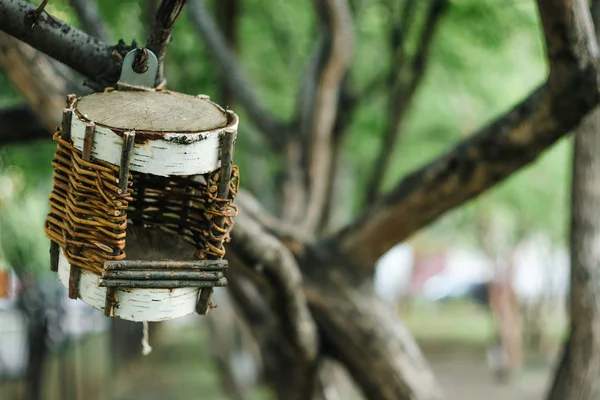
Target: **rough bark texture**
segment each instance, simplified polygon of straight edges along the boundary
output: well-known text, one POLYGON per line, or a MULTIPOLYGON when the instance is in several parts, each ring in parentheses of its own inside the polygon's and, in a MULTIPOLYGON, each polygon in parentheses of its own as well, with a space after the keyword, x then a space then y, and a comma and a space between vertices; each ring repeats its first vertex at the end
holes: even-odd
POLYGON ((580 127, 575 138, 571 207, 572 211, 571 228, 571 276, 570 299, 571 329, 568 341, 565 345, 563 357, 557 370, 554 383, 548 399, 554 400, 577 399, 595 399, 600 398, 600 343, 600 248, 597 243, 600 236, 600 148, 600 110, 597 109, 580 127))

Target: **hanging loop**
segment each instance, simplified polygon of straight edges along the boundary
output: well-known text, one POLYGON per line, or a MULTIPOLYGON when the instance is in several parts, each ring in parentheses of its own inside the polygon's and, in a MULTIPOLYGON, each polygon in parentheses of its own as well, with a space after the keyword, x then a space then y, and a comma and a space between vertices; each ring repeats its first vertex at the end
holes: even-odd
POLYGON ((155 81, 158 67, 158 60, 153 52, 145 48, 131 50, 125 57, 123 61, 120 78, 118 84, 119 90, 148 90, 154 88, 155 81))

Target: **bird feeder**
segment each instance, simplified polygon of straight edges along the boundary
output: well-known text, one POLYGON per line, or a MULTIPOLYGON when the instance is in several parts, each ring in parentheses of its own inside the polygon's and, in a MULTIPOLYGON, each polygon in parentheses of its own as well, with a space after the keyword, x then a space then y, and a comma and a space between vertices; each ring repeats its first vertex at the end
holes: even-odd
POLYGON ((58 148, 52 163, 55 170, 49 202, 50 210, 45 223, 45 233, 51 240, 51 267, 68 290, 69 298, 78 298, 109 316, 135 321, 157 321, 175 318, 194 312, 205 315, 211 308, 210 297, 214 287, 226 286, 225 272, 227 265, 223 244, 228 240, 236 211, 231 203, 237 192, 239 180, 238 171, 232 160, 238 122, 236 114, 210 101, 206 95, 194 96, 153 88, 158 62, 152 52, 142 49, 130 51, 124 59, 118 88, 78 98, 69 95, 61 124, 54 136, 58 148))

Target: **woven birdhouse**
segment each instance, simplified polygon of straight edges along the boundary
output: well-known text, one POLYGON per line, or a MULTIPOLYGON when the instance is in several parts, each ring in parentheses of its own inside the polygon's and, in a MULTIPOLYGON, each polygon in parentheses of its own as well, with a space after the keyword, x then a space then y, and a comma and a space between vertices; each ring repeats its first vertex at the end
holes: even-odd
POLYGON ((109 316, 135 321, 155 321, 175 318, 194 312, 205 315, 211 308, 210 297, 214 288, 228 284, 224 275, 226 268, 224 244, 228 239, 236 211, 231 203, 237 192, 239 179, 237 167, 231 163, 239 117, 210 101, 207 96, 192 96, 153 88, 158 63, 154 54, 145 49, 131 51, 124 59, 118 90, 109 90, 79 98, 68 97, 61 128, 53 135, 58 149, 53 161, 54 173, 49 212, 45 224, 45 233, 51 240, 51 266, 68 290, 70 298, 78 298, 109 316), (135 70, 141 54, 142 67, 135 70))

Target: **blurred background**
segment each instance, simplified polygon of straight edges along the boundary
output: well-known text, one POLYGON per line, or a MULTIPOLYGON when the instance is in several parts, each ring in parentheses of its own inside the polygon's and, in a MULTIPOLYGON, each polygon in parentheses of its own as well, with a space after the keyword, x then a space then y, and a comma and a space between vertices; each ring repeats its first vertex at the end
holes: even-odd
MULTIPOLYGON (((536 162, 488 193, 450 213, 379 259, 374 289, 404 317, 450 399, 539 399, 547 386, 566 327, 565 303, 569 276, 567 239, 571 146, 570 139, 563 139, 536 162)), ((150 343, 155 350, 147 357, 141 355, 141 324, 110 320, 80 301, 71 300, 49 269, 48 241, 43 234, 55 144, 46 139, 0 145, 0 399, 269 399, 270 389, 261 383, 260 360, 243 327, 236 321, 225 290, 216 291, 217 310, 207 319, 196 315, 151 326, 150 343)), ((402 115, 401 135, 381 187, 386 189, 405 174, 433 158, 522 99, 545 79, 547 71, 540 25, 534 0, 451 0, 431 44, 427 68, 402 115)), ((340 156, 341 172, 335 182, 340 194, 327 229, 332 232, 354 218, 365 205, 365 190, 371 178, 370 167, 380 155, 387 118, 386 77, 394 58, 388 56, 391 32, 399 2, 384 0, 351 0, 355 20, 356 46, 351 72, 352 86, 362 89, 340 156)), ((317 18, 310 2, 275 0, 229 0, 206 2, 221 24, 235 17, 234 49, 266 107, 283 120, 291 118, 296 109, 296 97, 315 38, 317 18)), ((204 93, 238 111, 233 95, 221 84, 218 68, 186 15, 176 23, 166 63, 169 89, 191 94, 204 93)), ((243 175, 243 186, 258 197, 267 210, 277 210, 279 159, 267 149, 240 108, 241 124, 235 159, 243 175)), ((111 39, 144 42, 157 1, 102 0, 96 2, 111 39)), ((26 85, 8 68, 22 57, 38 57, 2 34, 0 50, 0 108, 16 107, 30 100, 26 85)), ((82 26, 68 0, 50 0, 47 12, 73 25, 82 26)), ((344 399, 361 398, 349 382, 344 399)), ((425 0, 414 11, 417 19, 425 15, 425 0)))

